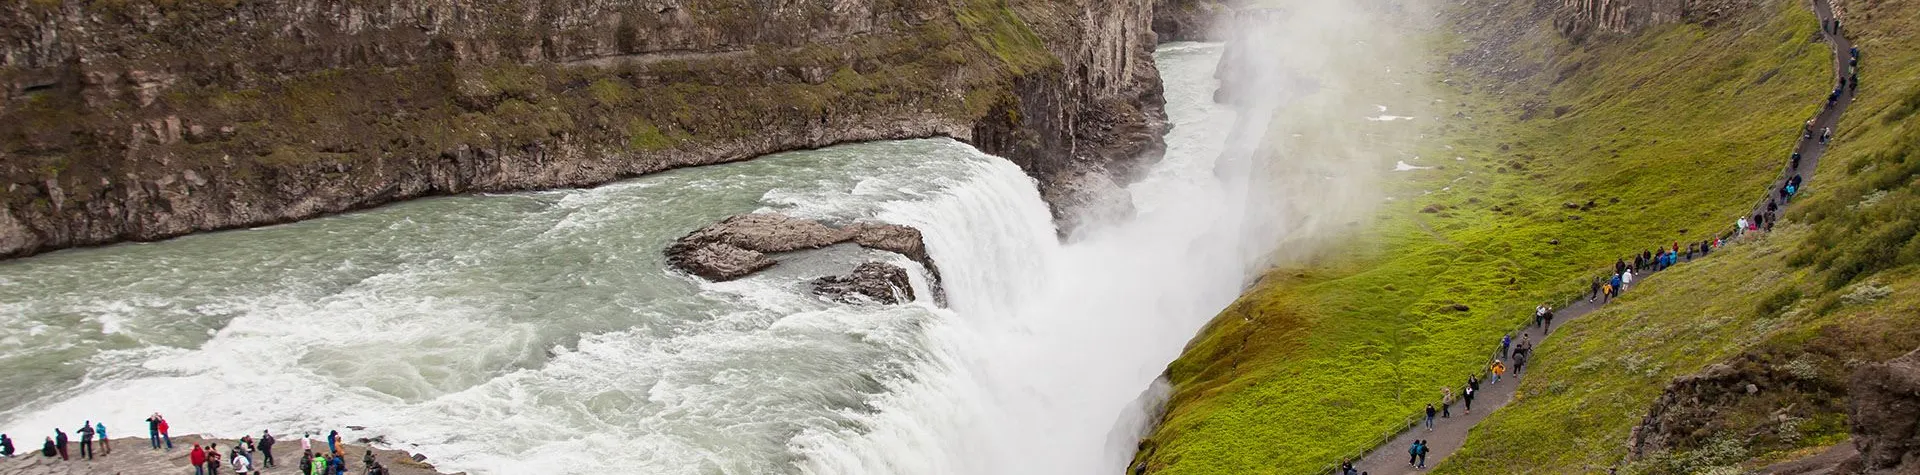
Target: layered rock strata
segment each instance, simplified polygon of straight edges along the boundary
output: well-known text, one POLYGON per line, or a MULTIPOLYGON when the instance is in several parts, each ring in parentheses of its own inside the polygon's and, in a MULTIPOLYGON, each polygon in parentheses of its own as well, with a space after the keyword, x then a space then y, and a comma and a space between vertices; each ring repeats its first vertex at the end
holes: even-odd
POLYGON ((584 186, 680 167, 730 162, 781 151, 858 141, 950 136, 1014 161, 1035 178, 1067 229, 1078 206, 1105 200, 1162 149, 1163 114, 1154 64, 1153 1, 843 0, 826 3, 659 0, 429 0, 116 1, 56 0, 0 4, 0 228, 0 256, 15 257, 49 250, 297 220, 430 195, 584 186))

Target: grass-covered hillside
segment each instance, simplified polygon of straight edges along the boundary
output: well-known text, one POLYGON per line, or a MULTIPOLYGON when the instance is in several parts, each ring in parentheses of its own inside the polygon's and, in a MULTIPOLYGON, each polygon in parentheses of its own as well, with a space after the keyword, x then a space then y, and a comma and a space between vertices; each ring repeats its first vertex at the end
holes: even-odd
MULTIPOLYGON (((1385 185, 1391 199, 1350 246, 1308 266, 1277 269, 1203 331, 1168 371, 1175 388, 1163 422, 1142 446, 1140 461, 1155 474, 1315 473, 1372 447, 1410 423, 1416 411, 1483 365, 1502 334, 1520 327, 1539 302, 1565 302, 1619 257, 1661 244, 1702 240, 1726 229, 1757 200, 1785 160, 1802 121, 1812 116, 1830 84, 1829 56, 1812 13, 1796 1, 1765 1, 1707 24, 1667 24, 1630 36, 1599 36, 1575 46, 1556 36, 1548 18, 1534 16, 1528 2, 1472 2, 1447 13, 1453 25, 1431 35, 1442 62, 1433 66, 1434 121, 1427 122, 1429 140, 1412 153, 1433 169, 1394 173, 1385 185)), ((1637 419, 1641 406, 1583 407, 1601 418, 1637 419)), ((1523 464, 1497 470, 1541 473, 1582 470, 1572 463, 1544 468, 1523 464)), ((1650 354, 1630 368, 1637 371, 1683 367, 1650 354)), ((1659 288, 1695 269, 1658 276, 1643 288, 1659 288)), ((1590 439, 1595 450, 1619 450, 1621 439, 1590 439)), ((1542 351, 1542 374, 1567 357, 1542 351)), ((1532 444, 1538 436, 1513 433, 1510 444, 1532 444)), ((1618 356, 1599 340, 1579 346, 1618 356)), ((1573 338, 1549 346, 1571 352, 1573 338)), ((1527 384, 1540 389, 1548 378, 1530 378, 1527 384)), ((1501 452, 1479 443, 1477 455, 1501 452)), ((1569 447, 1538 445, 1542 453, 1569 447)), ((1765 252, 1752 245, 1737 252, 1765 252)))
POLYGON ((1518 400, 1477 427, 1460 455, 1448 460, 1436 473, 1491 473, 1592 471, 1617 466, 1625 473, 1733 473, 1807 455, 1848 439, 1847 377, 1858 364, 1890 359, 1920 347, 1920 230, 1920 195, 1913 186, 1920 177, 1920 31, 1920 4, 1911 1, 1847 2, 1846 25, 1863 56, 1859 97, 1837 130, 1838 136, 1803 199, 1788 210, 1782 231, 1701 262, 1656 275, 1618 304, 1567 326, 1559 340, 1539 352, 1535 371, 1522 384, 1518 400), (1635 427, 1653 407, 1690 411, 1685 426, 1663 430, 1671 434, 1664 443, 1643 444, 1636 457, 1628 443, 1635 427), (1754 385, 1755 391, 1689 392, 1688 402, 1676 405, 1655 404, 1674 377, 1698 375, 1754 385))

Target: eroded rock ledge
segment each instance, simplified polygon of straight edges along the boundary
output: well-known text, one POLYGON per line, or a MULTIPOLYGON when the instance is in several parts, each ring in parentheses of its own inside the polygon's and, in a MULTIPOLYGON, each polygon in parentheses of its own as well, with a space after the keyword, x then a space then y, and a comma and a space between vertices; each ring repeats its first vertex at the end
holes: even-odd
MULTIPOLYGON (((778 264, 769 254, 821 248, 850 242, 866 248, 898 253, 919 263, 927 269, 936 294, 936 302, 943 302, 938 288, 939 272, 927 253, 921 231, 909 226, 880 223, 857 223, 841 227, 831 226, 812 220, 771 213, 750 213, 730 217, 695 231, 677 240, 664 251, 669 267, 710 280, 725 281, 741 278, 778 264)), ((851 301, 854 293, 885 303, 898 303, 897 294, 887 287, 898 287, 908 301, 912 299, 911 286, 906 284, 906 270, 890 264, 871 262, 862 265, 849 275, 823 278, 814 282, 816 294, 844 302, 851 301)))
POLYGON ((867 262, 860 265, 847 275, 822 277, 811 282, 813 292, 819 296, 843 303, 856 304, 871 302, 886 304, 894 304, 913 301, 915 297, 907 270, 898 266, 881 262, 867 262))

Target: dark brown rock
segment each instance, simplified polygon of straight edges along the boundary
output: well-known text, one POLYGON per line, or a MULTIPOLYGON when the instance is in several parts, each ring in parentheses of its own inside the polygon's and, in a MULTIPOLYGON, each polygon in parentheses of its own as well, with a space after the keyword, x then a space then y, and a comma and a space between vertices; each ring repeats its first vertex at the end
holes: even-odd
POLYGON ((680 244, 676 243, 675 247, 668 250, 669 262, 674 268, 714 281, 726 281, 740 278, 773 266, 777 262, 760 252, 746 249, 727 243, 708 243, 679 248, 680 244))
POLYGON ((1863 365, 1853 372, 1849 385, 1851 400, 1849 414, 1854 444, 1859 448, 1861 469, 1869 473, 1894 473, 1903 474, 1920 473, 1920 349, 1893 360, 1863 365))
POLYGON ((1044 0, 987 6, 1012 10, 987 33, 959 18, 964 9, 947 2, 846 0, 824 9, 759 6, 713 10, 687 0, 509 0, 482 3, 469 0, 176 2, 57 0, 0 5, 0 33, 0 55, 0 235, 0 258, 71 247, 161 239, 195 232, 281 223, 434 195, 590 186, 674 168, 725 163, 777 152, 872 140, 951 136, 1016 163, 1035 180, 1065 229, 1077 204, 1099 201, 1084 183, 1127 182, 1163 148, 1164 115, 1153 53, 1153 0, 1044 0), (1014 51, 1017 61, 982 48, 976 36, 1008 30, 1031 31, 1045 51, 1014 51), (865 84, 891 92, 880 96, 861 90, 865 84), (165 181, 188 172, 199 179, 165 181), (836 82, 842 73, 863 77, 836 82))
POLYGON ((1159 42, 1190 41, 1219 41, 1225 38, 1214 27, 1215 23, 1230 14, 1232 10, 1223 0, 1155 0, 1153 27, 1159 42))
POLYGON ((913 301, 915 297, 906 269, 890 264, 878 262, 868 262, 860 265, 847 275, 822 277, 811 282, 812 291, 817 295, 839 302, 853 304, 869 303, 894 304, 913 301))
POLYGON ((672 243, 664 252, 673 268, 716 281, 732 280, 763 270, 777 263, 768 254, 820 248, 851 242, 866 248, 898 253, 924 265, 937 281, 937 269, 927 253, 921 232, 909 226, 881 223, 859 223, 837 228, 812 220, 771 213, 750 213, 730 217, 694 231, 672 243))

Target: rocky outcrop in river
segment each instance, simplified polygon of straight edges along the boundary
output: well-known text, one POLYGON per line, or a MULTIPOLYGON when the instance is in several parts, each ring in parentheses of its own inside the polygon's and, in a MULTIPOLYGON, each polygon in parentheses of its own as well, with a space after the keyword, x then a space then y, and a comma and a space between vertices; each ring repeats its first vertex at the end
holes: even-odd
POLYGON ((871 140, 950 135, 1013 161, 1034 177, 1065 227, 1072 227, 1076 208, 1117 190, 1162 149, 1161 89, 1152 60, 1154 1, 846 0, 823 4, 666 0, 401 0, 371 3, 334 0, 215 2, 57 0, 0 4, 0 256, 284 222, 430 195, 584 186, 680 167, 730 162, 781 151, 871 140))
MULTIPOLYGON (((928 254, 920 231, 908 226, 878 223, 858 223, 836 228, 813 220, 771 213, 753 213, 733 216, 697 230, 677 240, 664 251, 669 267, 713 281, 727 281, 747 276, 778 264, 771 254, 822 248, 843 243, 853 243, 866 248, 894 252, 913 260, 927 269, 937 302, 941 302, 938 271, 928 254)), ((913 292, 908 284, 906 270, 889 264, 870 262, 861 265, 847 276, 829 276, 813 282, 815 294, 850 303, 855 293, 883 303, 896 303, 913 300, 913 292)))
POLYGON ((895 304, 912 301, 915 297, 907 270, 895 265, 879 262, 867 262, 858 266, 847 275, 822 277, 811 282, 813 292, 817 295, 843 303, 857 304, 871 302, 886 304, 895 304))

